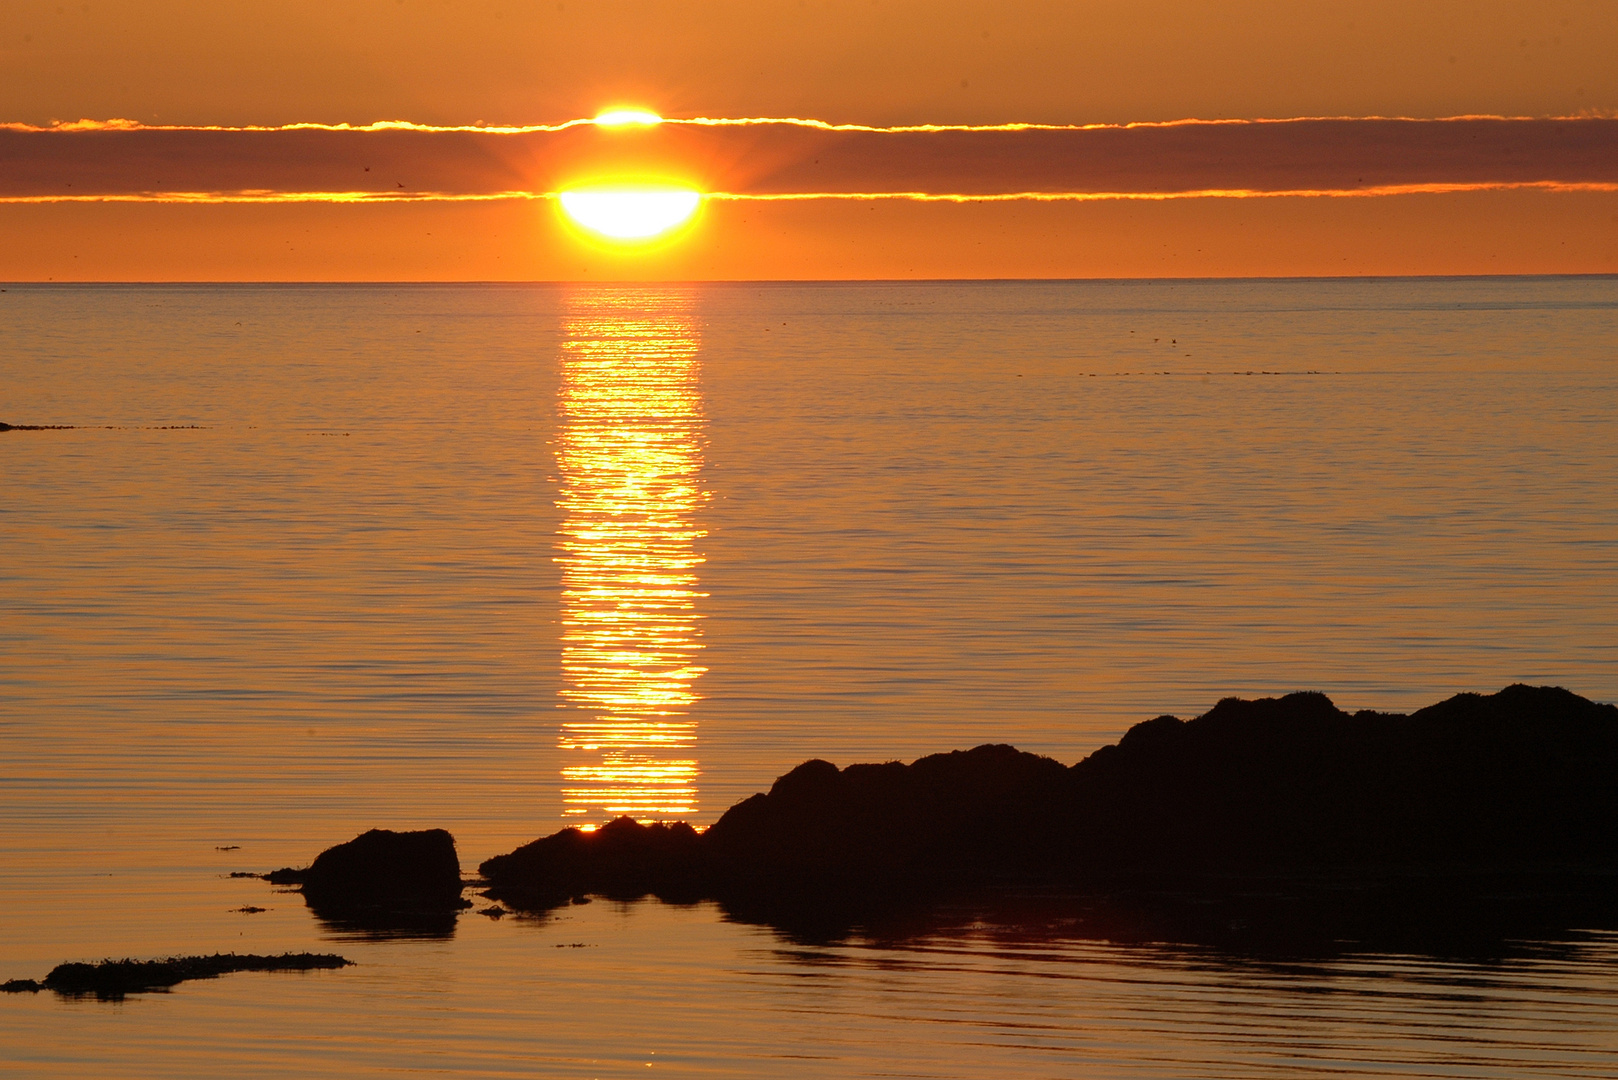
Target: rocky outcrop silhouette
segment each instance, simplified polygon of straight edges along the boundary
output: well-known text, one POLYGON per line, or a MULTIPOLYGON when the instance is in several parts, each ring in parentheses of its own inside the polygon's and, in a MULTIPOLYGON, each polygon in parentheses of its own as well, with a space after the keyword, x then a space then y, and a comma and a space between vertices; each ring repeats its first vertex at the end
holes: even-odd
POLYGON ((443 829, 398 832, 374 828, 345 843, 324 850, 307 869, 282 868, 264 876, 274 884, 297 885, 314 914, 336 929, 362 933, 372 932, 390 935, 440 936, 453 931, 457 911, 471 904, 461 898, 463 886, 454 838, 443 829))
POLYGON ((1596 704, 1560 688, 1513 685, 1493 695, 1461 694, 1407 716, 1364 711, 1348 716, 1319 693, 1256 701, 1227 700, 1192 722, 1163 717, 1134 727, 1117 745, 1101 749, 1071 769, 1068 806, 1075 850, 1088 864, 1145 868, 1214 869, 1352 865, 1511 866, 1618 856, 1618 785, 1611 783, 1618 760, 1618 707, 1596 704))
POLYGON ((683 824, 640 825, 624 817, 591 834, 569 828, 482 863, 489 896, 519 908, 544 908, 587 893, 718 899, 738 917, 806 925, 919 899, 930 900, 988 887, 1077 889, 1156 897, 1254 892, 1256 882, 1283 880, 1281 908, 1300 890, 1353 899, 1354 911, 1433 908, 1438 918, 1457 887, 1468 894, 1612 897, 1618 859, 1618 710, 1558 688, 1513 685, 1493 695, 1462 694, 1412 714, 1345 713, 1318 692, 1252 701, 1227 699, 1193 721, 1164 716, 1141 724, 1072 767, 1001 744, 930 756, 912 762, 847 766, 810 760, 778 779, 769 791, 738 803, 701 835, 683 824))

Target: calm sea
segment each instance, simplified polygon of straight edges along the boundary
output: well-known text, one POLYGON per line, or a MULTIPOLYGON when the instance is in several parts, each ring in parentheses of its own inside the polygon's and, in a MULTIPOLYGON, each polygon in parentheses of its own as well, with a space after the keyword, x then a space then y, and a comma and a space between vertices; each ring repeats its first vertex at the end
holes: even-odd
POLYGON ((0 421, 69 429, 0 432, 0 978, 38 977, 61 960, 183 952, 341 950, 361 966, 307 975, 238 975, 112 1004, 23 995, 0 998, 0 1064, 15 1076, 658 1076, 951 1077, 1618 1076, 1618 935, 1598 931, 1466 957, 1339 952, 1314 959, 1246 956, 1170 943, 1123 945, 985 924, 907 938, 803 944, 696 907, 595 902, 539 919, 465 916, 446 940, 335 940, 293 897, 226 874, 298 863, 370 826, 451 828, 466 867, 536 836, 621 813, 705 822, 809 756, 848 764, 1004 741, 1072 762, 1157 713, 1199 714, 1221 697, 1322 689, 1344 708, 1408 709, 1522 680, 1618 699, 1618 278, 1554 278, 643 286, 6 286, 0 297, 0 421))

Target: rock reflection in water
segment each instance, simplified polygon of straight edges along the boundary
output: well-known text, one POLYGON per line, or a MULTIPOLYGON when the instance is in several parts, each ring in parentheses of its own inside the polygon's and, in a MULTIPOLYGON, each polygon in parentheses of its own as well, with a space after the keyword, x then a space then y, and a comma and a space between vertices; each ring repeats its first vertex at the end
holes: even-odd
POLYGON ((694 720, 689 719, 699 667, 698 554, 702 418, 698 375, 698 334, 691 296, 683 290, 588 289, 569 296, 564 316, 557 452, 560 507, 564 514, 556 557, 562 568, 561 634, 564 716, 561 733, 564 814, 587 822, 625 814, 640 819, 692 815, 697 809, 694 720))

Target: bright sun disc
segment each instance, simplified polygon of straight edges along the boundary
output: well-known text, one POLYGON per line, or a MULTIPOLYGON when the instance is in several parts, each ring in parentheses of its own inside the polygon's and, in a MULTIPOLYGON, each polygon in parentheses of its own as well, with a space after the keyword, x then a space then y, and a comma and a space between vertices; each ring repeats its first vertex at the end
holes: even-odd
POLYGON ((663 118, 647 110, 625 108, 608 110, 597 115, 592 122, 599 126, 614 126, 637 125, 650 126, 660 124, 663 118))
POLYGON ((562 209, 569 219, 586 230, 616 240, 640 240, 661 235, 687 222, 701 205, 701 194, 695 190, 672 188, 621 188, 578 189, 561 193, 559 199, 562 209))

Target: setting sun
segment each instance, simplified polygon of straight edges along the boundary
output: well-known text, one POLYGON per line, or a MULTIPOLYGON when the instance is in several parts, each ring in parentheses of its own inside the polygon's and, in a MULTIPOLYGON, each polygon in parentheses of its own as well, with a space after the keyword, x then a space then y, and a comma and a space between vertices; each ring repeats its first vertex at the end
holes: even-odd
POLYGON ((623 186, 579 189, 563 192, 558 197, 562 209, 569 220, 591 233, 614 240, 627 241, 650 239, 664 234, 689 221, 701 205, 702 195, 696 190, 666 187, 623 186))
POLYGON ((596 125, 609 127, 634 125, 649 126, 661 124, 663 119, 655 113, 646 110, 629 108, 618 108, 604 111, 595 116, 593 121, 596 125))

